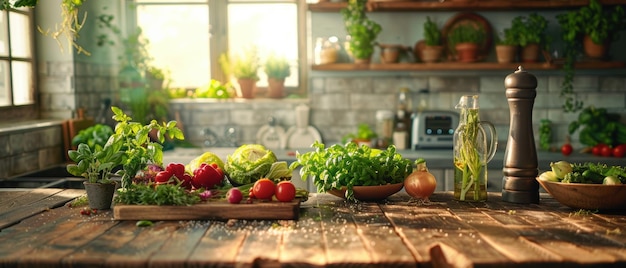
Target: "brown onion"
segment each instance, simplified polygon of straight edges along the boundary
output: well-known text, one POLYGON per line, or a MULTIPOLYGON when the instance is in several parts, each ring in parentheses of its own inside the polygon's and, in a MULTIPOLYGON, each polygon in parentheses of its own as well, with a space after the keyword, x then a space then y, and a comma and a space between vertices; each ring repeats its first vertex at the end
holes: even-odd
POLYGON ((436 186, 436 180, 434 176, 429 172, 424 159, 421 158, 415 161, 417 166, 415 170, 405 178, 404 182, 404 186, 406 191, 411 197, 421 199, 427 200, 434 193, 436 186))

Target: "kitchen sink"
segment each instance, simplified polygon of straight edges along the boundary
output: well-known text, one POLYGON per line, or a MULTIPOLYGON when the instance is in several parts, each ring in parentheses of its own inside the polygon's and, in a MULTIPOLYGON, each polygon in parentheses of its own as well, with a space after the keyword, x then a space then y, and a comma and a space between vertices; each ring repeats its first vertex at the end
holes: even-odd
POLYGON ((83 183, 84 179, 80 177, 75 177, 67 172, 65 165, 64 165, 22 175, 18 177, 9 178, 4 180, 0 180, 0 188, 56 188, 79 189, 84 189, 83 183))

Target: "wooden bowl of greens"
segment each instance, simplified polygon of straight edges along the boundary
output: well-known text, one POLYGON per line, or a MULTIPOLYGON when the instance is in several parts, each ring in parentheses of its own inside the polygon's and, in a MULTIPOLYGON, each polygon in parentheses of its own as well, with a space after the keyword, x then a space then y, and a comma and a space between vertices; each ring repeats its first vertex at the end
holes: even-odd
POLYGON ((290 169, 301 167, 302 179, 312 178, 319 192, 327 192, 347 199, 351 201, 367 201, 383 199, 401 190, 403 186, 404 179, 413 171, 413 162, 403 157, 398 153, 393 145, 384 150, 370 148, 366 145, 358 145, 353 142, 349 142, 344 145, 336 144, 327 147, 323 144, 316 141, 312 146, 315 150, 301 154, 296 154, 297 160, 291 164, 290 169))
POLYGON ((602 164, 591 163, 571 164, 565 161, 560 161, 555 163, 551 163, 552 170, 543 172, 537 179, 541 186, 556 200, 560 203, 566 206, 577 209, 602 210, 626 210, 626 172, 626 168, 618 166, 609 166, 602 164))

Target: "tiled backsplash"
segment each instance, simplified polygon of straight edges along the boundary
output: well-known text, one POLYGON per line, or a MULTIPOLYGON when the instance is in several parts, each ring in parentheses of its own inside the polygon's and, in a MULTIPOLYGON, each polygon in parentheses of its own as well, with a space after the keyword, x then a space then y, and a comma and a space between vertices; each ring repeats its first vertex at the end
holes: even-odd
MULTIPOLYGON (((429 76, 417 77, 325 76, 317 75, 310 80, 309 100, 263 100, 216 102, 197 100, 176 100, 171 103, 172 110, 180 113, 186 131, 187 139, 195 144, 201 145, 203 140, 203 130, 208 127, 220 135, 228 126, 238 128, 240 143, 255 142, 256 131, 266 123, 269 116, 274 116, 280 125, 286 129, 295 124, 294 108, 301 103, 309 103, 311 107, 311 124, 320 131, 325 142, 339 142, 344 135, 355 131, 358 123, 367 123, 373 127, 375 123, 375 114, 377 110, 395 110, 397 94, 400 88, 409 87, 415 102, 419 101, 417 92, 422 89, 428 89, 428 109, 437 110, 452 110, 462 94, 478 94, 481 110, 481 119, 492 122, 496 127, 501 145, 505 145, 509 129, 509 108, 505 93, 504 80, 506 76, 429 76)), ((537 129, 541 119, 550 119, 553 123, 554 139, 556 146, 565 141, 568 124, 577 117, 577 113, 565 113, 561 108, 563 101, 560 95, 560 76, 536 75, 538 79, 537 95, 533 112, 535 138, 538 138, 537 129)), ((577 76, 574 82, 575 90, 586 105, 594 105, 604 107, 610 111, 622 113, 622 117, 626 117, 626 77, 616 76, 577 76)), ((575 147, 577 144, 577 134, 572 137, 575 147)))

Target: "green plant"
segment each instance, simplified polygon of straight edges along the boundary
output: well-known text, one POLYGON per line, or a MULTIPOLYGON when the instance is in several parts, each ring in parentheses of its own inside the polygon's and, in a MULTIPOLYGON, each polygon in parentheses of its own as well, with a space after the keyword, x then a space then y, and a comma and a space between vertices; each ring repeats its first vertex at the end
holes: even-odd
POLYGON ((375 46, 375 40, 382 29, 381 25, 368 18, 365 11, 367 0, 349 0, 347 7, 341 10, 346 30, 350 36, 349 47, 350 53, 357 59, 367 59, 373 54, 375 46))
POLYGON ((566 99, 562 107, 565 112, 575 112, 583 109, 583 101, 578 99, 573 90, 574 68, 574 64, 579 54, 582 50, 581 39, 583 35, 589 35, 594 43, 600 44, 606 41, 614 40, 618 37, 617 33, 626 26, 626 16, 624 16, 624 8, 617 4, 612 10, 604 9, 600 3, 596 0, 590 0, 589 5, 557 15, 557 19, 562 29, 562 38, 564 42, 564 61, 562 69, 564 73, 564 77, 561 87, 561 95, 566 99))
POLYGON ((481 25, 466 24, 462 24, 453 28, 448 37, 448 42, 451 48, 457 44, 462 43, 473 43, 478 44, 484 41, 485 37, 485 32, 481 25))
POLYGON ((512 35, 516 38, 520 46, 526 46, 529 44, 538 44, 546 48, 549 42, 548 37, 545 33, 548 25, 548 21, 542 16, 536 13, 531 13, 528 17, 524 16, 519 16, 515 17, 512 21, 510 30, 512 35))
POLYGON ((258 71, 260 67, 260 62, 257 49, 255 46, 251 46, 238 55, 233 55, 229 56, 227 53, 221 54, 219 61, 224 72, 228 77, 232 74, 235 78, 240 79, 251 79, 258 80, 258 71))
POLYGON ((344 143, 350 140, 358 139, 361 140, 369 140, 373 139, 377 137, 377 134, 372 130, 368 124, 362 123, 358 125, 358 128, 356 133, 350 133, 344 136, 342 140, 344 143))
POLYGON ((501 34, 496 35, 496 44, 499 45, 508 45, 515 46, 519 45, 519 42, 517 37, 515 33, 512 29, 513 28, 505 28, 501 34))
POLYGON ((271 53, 264 65, 264 70, 268 77, 278 79, 280 80, 290 76, 291 75, 290 70, 291 67, 288 61, 285 57, 279 56, 272 54, 271 53))
POLYGON ((427 17, 427 19, 423 26, 424 32, 424 40, 427 46, 437 46, 441 44, 441 32, 436 22, 430 20, 430 17, 427 17))
POLYGON ((297 160, 290 165, 290 170, 302 166, 301 173, 303 181, 312 176, 319 192, 325 192, 335 189, 346 188, 346 199, 355 200, 353 194, 353 186, 370 186, 400 183, 413 171, 413 162, 401 156, 392 144, 385 150, 376 151, 368 146, 361 146, 351 142, 345 145, 335 144, 327 148, 316 140, 312 146, 316 150, 302 154, 297 154, 297 160))
POLYGON ((162 165, 162 144, 166 138, 183 140, 184 136, 181 130, 176 127, 176 121, 160 124, 155 119, 146 125, 136 122, 131 122, 132 118, 125 114, 120 108, 112 106, 111 108, 114 114, 113 119, 118 122, 113 133, 104 146, 96 144, 93 149, 86 143, 79 143, 77 150, 69 150, 68 155, 76 164, 68 164, 67 171, 72 175, 85 177, 90 182, 109 182, 112 170, 121 167, 117 174, 122 176, 122 187, 126 188, 130 185, 132 178, 149 164, 162 165), (153 130, 157 130, 158 142, 151 141, 148 135, 153 130))

